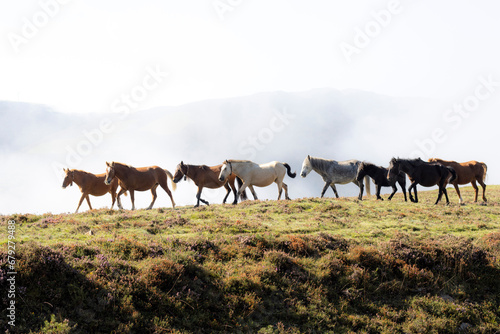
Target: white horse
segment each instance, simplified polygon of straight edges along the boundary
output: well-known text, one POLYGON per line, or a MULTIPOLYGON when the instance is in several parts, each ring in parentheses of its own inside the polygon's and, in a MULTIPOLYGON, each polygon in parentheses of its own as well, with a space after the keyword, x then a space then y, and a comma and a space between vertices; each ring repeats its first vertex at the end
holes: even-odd
POLYGON ((291 173, 291 169, 288 164, 275 161, 260 165, 248 160, 226 160, 223 164, 219 176, 219 180, 222 182, 231 175, 234 174, 240 178, 243 182, 243 185, 238 189, 237 199, 247 186, 253 194, 254 199, 258 199, 253 187, 253 186, 264 187, 268 186, 274 182, 278 185, 278 200, 280 199, 283 187, 285 190, 285 198, 290 199, 288 195, 288 187, 283 181, 285 174, 294 179, 297 173, 291 173))
MULTIPOLYGON (((304 178, 313 170, 321 176, 325 182, 325 185, 320 196, 323 197, 329 186, 330 186, 338 199, 339 197, 335 184, 347 184, 351 182, 357 185, 360 189, 358 199, 362 200, 363 191, 364 187, 363 180, 357 181, 356 176, 357 178, 358 169, 362 162, 357 160, 338 161, 312 157, 308 155, 304 160, 302 165, 301 176, 304 178)), ((365 176, 366 187, 368 195, 370 195, 370 181, 368 176, 365 176)))

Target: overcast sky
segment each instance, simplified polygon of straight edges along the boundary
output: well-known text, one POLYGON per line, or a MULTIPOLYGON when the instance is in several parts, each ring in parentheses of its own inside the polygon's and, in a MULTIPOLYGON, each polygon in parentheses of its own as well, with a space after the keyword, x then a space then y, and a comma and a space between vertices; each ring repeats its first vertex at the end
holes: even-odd
POLYGON ((162 105, 175 105, 212 98, 238 96, 273 90, 300 91, 321 87, 367 90, 391 96, 417 96, 443 99, 462 94, 475 85, 479 75, 497 73, 500 51, 497 35, 500 30, 500 2, 494 0, 472 1, 459 0, 433 1, 386 0, 382 1, 286 0, 197 0, 185 1, 147 0, 143 1, 117 0, 34 0, 11 1, 1 0, 0 9, 0 99, 48 104, 63 112, 110 112, 114 101, 124 93, 130 92, 145 76, 148 68, 161 71, 165 79, 140 104, 139 109, 162 105))

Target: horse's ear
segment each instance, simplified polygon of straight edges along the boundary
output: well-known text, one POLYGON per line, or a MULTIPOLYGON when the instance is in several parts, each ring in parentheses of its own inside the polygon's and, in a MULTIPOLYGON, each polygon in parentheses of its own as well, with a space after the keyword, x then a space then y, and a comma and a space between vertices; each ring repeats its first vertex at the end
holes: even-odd
POLYGON ((225 162, 227 164, 230 162, 226 159, 225 162))
POLYGON ((111 166, 109 162, 106 162, 106 164, 108 167, 112 167, 111 166))
POLYGON ((309 156, 308 154, 307 159, 310 160, 310 155, 309 156))
POLYGON ((184 164, 182 160, 180 164, 182 166, 184 166, 184 164))

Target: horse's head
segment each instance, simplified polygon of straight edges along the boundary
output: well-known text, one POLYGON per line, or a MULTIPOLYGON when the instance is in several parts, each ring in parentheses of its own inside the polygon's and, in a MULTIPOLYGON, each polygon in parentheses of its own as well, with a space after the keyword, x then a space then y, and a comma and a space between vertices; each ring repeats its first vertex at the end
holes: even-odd
POLYGON ((311 161, 311 157, 308 155, 304 160, 302 165, 301 174, 300 172, 301 177, 305 178, 311 171, 312 169, 311 161))
POLYGON ((367 173, 366 168, 367 170, 367 166, 364 161, 359 165, 357 173, 357 178, 356 176, 357 181, 361 181, 367 173))
POLYGON ((232 168, 231 161, 230 163, 227 159, 222 165, 218 180, 222 182, 228 177, 232 174, 232 168))
POLYGON ((400 169, 400 159, 392 158, 389 165, 388 170, 387 178, 389 181, 393 181, 399 175, 400 169))
POLYGON ((106 170, 105 181, 103 182, 107 185, 110 185, 112 181, 115 176, 115 164, 113 161, 112 163, 106 162, 107 167, 106 170))
POLYGON ((184 180, 186 180, 187 168, 188 170, 187 165, 184 164, 182 160, 181 163, 177 165, 174 175, 173 182, 176 183, 178 183, 184 176, 184 180))
POLYGON ((68 169, 63 169, 63 170, 65 173, 65 177, 63 181, 62 188, 64 189, 68 186, 72 186, 74 179, 74 174, 72 170, 68 169))

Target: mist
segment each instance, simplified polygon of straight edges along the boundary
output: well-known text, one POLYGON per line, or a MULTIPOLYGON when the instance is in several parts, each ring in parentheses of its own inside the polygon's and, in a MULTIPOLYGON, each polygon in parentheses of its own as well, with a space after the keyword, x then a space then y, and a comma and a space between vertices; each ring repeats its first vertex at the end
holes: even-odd
MULTIPOLYGON (((421 98, 398 98, 351 90, 318 89, 305 92, 270 92, 234 98, 209 100, 172 107, 160 107, 128 113, 70 114, 55 111, 50 106, 12 102, 0 102, 0 121, 4 129, 0 137, 0 190, 0 214, 74 212, 81 194, 77 185, 62 190, 63 168, 81 169, 96 174, 105 172, 106 162, 117 161, 137 167, 157 165, 173 173, 178 163, 216 165, 227 159, 245 159, 260 163, 276 160, 289 163, 294 171, 299 174, 303 159, 308 155, 338 160, 357 159, 385 166, 393 156, 405 157, 420 156, 423 160, 433 156, 459 161, 478 160, 488 164, 488 184, 498 183, 499 156, 488 146, 494 132, 493 125, 483 121, 494 115, 495 99, 486 102, 459 125, 455 117, 453 124, 445 118, 451 115, 446 106, 453 103, 421 98)), ((291 198, 318 197, 324 184, 319 175, 311 172, 305 179, 285 177, 291 198)), ((180 181, 173 195, 178 206, 195 204, 196 187, 193 182, 180 181)), ((226 191, 222 188, 217 190, 204 189, 202 197, 212 204, 220 204, 226 191)), ((277 199, 277 186, 273 185, 265 188, 255 188, 260 200, 277 199)), ((151 192, 136 192, 136 208, 146 208, 151 200, 151 192)), ((340 196, 356 196, 359 190, 354 184, 336 186, 340 196)), ((93 208, 110 207, 111 195, 90 198, 93 208)), ((159 189, 155 208, 171 206, 170 200, 163 190, 159 189)), ((130 197, 121 197, 125 209, 131 209, 130 197)), ((89 210, 85 201, 79 211, 89 210)), ((328 190, 325 196, 334 197, 333 191, 328 190)), ((227 201, 234 199, 232 193, 227 201)))

